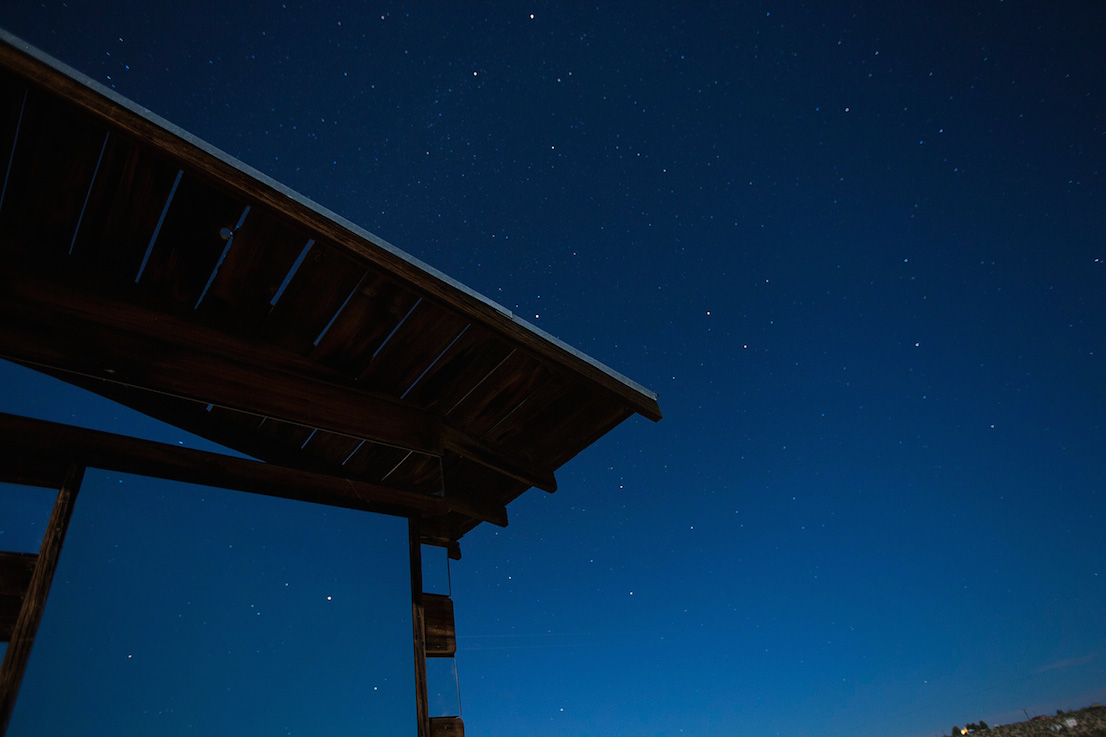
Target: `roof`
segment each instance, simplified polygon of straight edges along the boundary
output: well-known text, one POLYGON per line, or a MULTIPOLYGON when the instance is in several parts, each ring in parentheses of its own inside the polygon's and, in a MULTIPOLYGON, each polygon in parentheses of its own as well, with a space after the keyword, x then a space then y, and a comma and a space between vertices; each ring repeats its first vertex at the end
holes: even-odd
POLYGON ((453 543, 483 520, 506 525, 505 505, 533 486, 553 492, 555 470, 634 413, 659 421, 657 395, 521 319, 505 308, 0 30, 0 164, 5 172, 0 201, 0 353, 268 463, 446 500, 445 507, 416 505, 426 542, 453 543))

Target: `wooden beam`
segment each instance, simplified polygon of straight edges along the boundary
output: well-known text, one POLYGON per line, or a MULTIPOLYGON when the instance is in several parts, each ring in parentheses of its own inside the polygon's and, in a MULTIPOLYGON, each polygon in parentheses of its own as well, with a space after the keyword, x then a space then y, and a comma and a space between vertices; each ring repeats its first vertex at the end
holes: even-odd
POLYGON ((323 378, 327 371, 317 364, 274 347, 245 340, 155 311, 69 287, 59 279, 48 280, 8 267, 0 279, 0 355, 7 358, 157 392, 219 405, 439 456, 442 452, 440 422, 437 416, 402 403, 323 378))
MULTIPOLYGON (((416 515, 435 517, 458 511, 445 499, 369 483, 119 435, 0 413, 0 436, 6 439, 0 451, 0 462, 17 467, 23 462, 38 467, 46 460, 57 459, 120 472, 138 474, 322 504, 405 516, 416 515)), ((506 516, 505 509, 490 512, 488 521, 495 523, 506 516)))
POLYGON ((319 364, 273 346, 239 338, 164 313, 99 294, 73 284, 56 270, 49 279, 9 264, 0 280, 0 356, 46 369, 216 405, 436 455, 451 450, 511 478, 550 492, 557 488, 554 474, 519 454, 488 444, 454 427, 445 427, 438 416, 391 398, 364 391, 319 364))
POLYGON ((425 630, 425 645, 427 657, 453 657, 456 652, 456 639, 453 603, 448 595, 424 593, 423 599, 425 630))
POLYGON ((441 427, 443 447, 478 463, 524 483, 551 493, 556 491, 557 484, 553 471, 537 468, 535 463, 511 456, 500 449, 471 436, 447 424, 441 427))
POLYGON ((421 293, 457 310, 536 355, 580 375, 654 422, 662 418, 656 394, 519 318, 509 310, 407 254, 386 241, 313 202, 83 75, 4 32, 0 32, 0 62, 17 74, 61 96, 108 125, 113 131, 131 136, 178 164, 191 175, 202 175, 255 207, 271 208, 303 227, 319 241, 325 240, 366 262, 382 267, 421 293))
POLYGON ((0 736, 5 733, 13 710, 16 697, 23 677, 59 558, 73 510, 76 496, 83 477, 84 468, 74 464, 69 470, 55 502, 22 607, 0 667, 0 736))
POLYGON ((430 718, 430 737, 464 737, 464 727, 461 717, 455 716, 442 716, 430 718))
POLYGON ((502 527, 508 527, 508 514, 505 505, 482 500, 481 496, 477 494, 464 494, 463 490, 446 488, 443 498, 452 511, 502 527))
POLYGON ((424 616, 420 523, 418 519, 411 517, 409 521, 409 548, 412 612, 417 722, 417 737, 430 737, 429 705, 426 660, 426 634, 424 616))

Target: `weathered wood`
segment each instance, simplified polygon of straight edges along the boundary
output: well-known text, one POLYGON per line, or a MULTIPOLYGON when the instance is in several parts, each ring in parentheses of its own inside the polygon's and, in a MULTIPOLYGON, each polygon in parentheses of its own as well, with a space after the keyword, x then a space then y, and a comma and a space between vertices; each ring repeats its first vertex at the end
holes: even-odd
POLYGON ((0 667, 0 736, 6 731, 12 712, 17 694, 24 674, 62 548, 84 471, 84 467, 73 465, 69 470, 55 502, 22 607, 0 667))
POLYGON ((430 733, 431 737, 464 737, 464 726, 461 717, 453 716, 447 717, 432 717, 430 720, 430 733))
POLYGON ((356 286, 360 283, 367 271, 364 265, 343 251, 329 247, 316 240, 287 286, 279 300, 261 326, 261 334, 271 341, 301 355, 309 355, 314 349, 319 337, 337 317, 356 286))
POLYGON ((239 338, 157 312, 11 269, 0 276, 0 345, 0 356, 249 412, 430 453, 441 453, 440 422, 435 415, 384 397, 341 384, 339 376, 327 381, 327 369, 281 350, 239 338))
POLYGON ((13 147, 21 121, 27 87, 25 82, 11 74, 7 69, 0 70, 0 167, 7 172, 13 147))
POLYGON ((443 414, 443 418, 455 427, 463 427, 474 437, 482 438, 494 427, 505 420, 539 388, 549 376, 549 369, 536 359, 522 351, 514 351, 482 380, 478 391, 471 392, 453 407, 443 414))
POLYGON ((634 412, 660 419, 655 395, 406 254, 0 31, 0 140, 14 140, 24 112, 29 132, 15 146, 12 199, 0 206, 0 251, 13 256, 0 273, 0 355, 51 372, 152 415, 280 465, 428 493, 440 493, 445 479, 447 511, 423 520, 435 538, 455 541, 482 519, 506 523, 501 508, 531 486, 553 490, 555 469, 634 412), (463 460, 446 473, 444 454, 463 460), (152 244, 139 284, 133 277, 152 244))
POLYGON ((449 596, 438 594, 423 593, 423 599, 425 630, 425 644, 427 657, 452 657, 456 652, 456 637, 453 602, 449 596))
POLYGON ((72 255, 86 269, 113 281, 120 286, 133 287, 134 281, 178 172, 178 167, 152 153, 142 143, 118 135, 109 138, 73 247, 72 255))
POLYGON ((38 554, 34 553, 0 552, 0 642, 6 642, 10 640, 29 586, 32 578, 38 554))
POLYGON ((303 197, 79 73, 46 56, 7 33, 0 33, 0 65, 66 99, 67 104, 84 111, 118 134, 134 137, 193 175, 210 180, 236 198, 255 207, 276 211, 312 234, 318 240, 389 273, 419 293, 461 312, 465 317, 487 327, 535 355, 587 378, 598 390, 610 393, 653 421, 662 418, 655 394, 514 315, 509 310, 474 292, 376 236, 303 197))
POLYGON ((441 460, 440 456, 410 452, 406 456, 403 461, 391 469, 385 478, 389 484, 440 496, 444 493, 444 484, 441 467, 441 460))
MULTIPOLYGON (((570 389, 563 393, 558 392, 541 398, 534 396, 516 412, 508 429, 496 428, 486 439, 498 449, 508 449, 512 454, 525 451, 543 459, 553 467, 560 467, 607 432, 607 428, 615 427, 633 413, 622 404, 604 396, 589 397, 570 389)), ((574 381, 566 379, 565 383, 570 386, 574 381)))
POLYGON ((448 424, 442 424, 442 441, 445 449, 470 458, 478 463, 519 481, 551 493, 556 491, 557 484, 553 471, 539 467, 535 461, 526 458, 520 453, 510 454, 488 443, 483 442, 467 434, 448 424))
POLYGON ((448 348, 435 365, 431 367, 405 399, 424 409, 434 408, 440 414, 446 414, 465 397, 474 391, 479 391, 484 380, 513 350, 511 345, 481 326, 470 324, 462 336, 448 348))
POLYGON ((234 334, 254 336, 273 308, 272 304, 292 267, 310 239, 309 235, 277 215, 265 216, 252 212, 240 228, 234 231, 233 241, 207 293, 197 309, 199 319, 234 334))
POLYGON ((467 321, 453 311, 440 308, 425 298, 413 309, 408 317, 382 347, 358 378, 369 383, 380 391, 399 397, 404 397, 406 393, 434 363, 445 349, 457 338, 467 325, 467 321))
MULTIPOLYGON (((445 499, 347 479, 103 432, 0 413, 0 436, 6 439, 0 451, 0 464, 17 465, 29 459, 58 459, 125 473, 131 473, 349 508, 401 515, 442 515, 453 509, 445 499)), ((501 510, 492 522, 507 514, 501 510)))
POLYGON ((19 257, 39 259, 66 254, 71 244, 104 142, 106 129, 67 103, 32 89, 27 96, 18 138, 7 176, 3 202, 0 208, 0 231, 18 236, 2 245, 10 258, 13 247, 19 247, 19 257))
POLYGON ((222 229, 233 230, 246 204, 242 200, 231 196, 204 181, 185 175, 180 179, 138 283, 145 289, 150 289, 161 298, 171 300, 180 312, 186 314, 192 311, 206 286, 227 244, 221 233, 222 229))
POLYGON ((418 301, 418 295, 377 271, 369 269, 364 276, 342 311, 312 352, 311 357, 325 365, 350 376, 359 376, 371 362, 376 352, 408 314, 418 301))
POLYGON ((64 283, 63 278, 50 283, 32 272, 13 268, 0 275, 0 314, 12 317, 0 322, 0 356, 107 381, 289 421, 304 429, 296 448, 316 427, 436 456, 446 449, 467 455, 502 474, 548 491, 557 489, 552 471, 539 467, 522 453, 504 451, 454 427, 445 432, 437 415, 401 401, 356 388, 341 377, 311 361, 268 346, 64 283))
POLYGON ((422 576, 420 521, 413 517, 409 519, 409 549, 411 589, 414 659, 417 723, 417 737, 430 737, 429 702, 426 662, 426 635, 424 613, 424 598, 422 576))

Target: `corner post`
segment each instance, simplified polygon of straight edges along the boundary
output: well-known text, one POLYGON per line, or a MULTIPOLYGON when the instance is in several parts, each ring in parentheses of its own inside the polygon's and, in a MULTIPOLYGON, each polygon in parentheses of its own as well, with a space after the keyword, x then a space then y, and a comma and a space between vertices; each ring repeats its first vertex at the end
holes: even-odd
POLYGON ((0 669, 0 737, 6 732, 14 707, 16 698, 30 655, 74 507, 76 495, 83 477, 84 467, 74 465, 69 467, 54 504, 33 573, 0 669))
POLYGON ((418 726, 418 737, 430 737, 430 728, 426 660, 425 617, 423 595, 421 552, 420 520, 412 515, 409 519, 409 539, 411 575, 412 607, 416 699, 418 726))

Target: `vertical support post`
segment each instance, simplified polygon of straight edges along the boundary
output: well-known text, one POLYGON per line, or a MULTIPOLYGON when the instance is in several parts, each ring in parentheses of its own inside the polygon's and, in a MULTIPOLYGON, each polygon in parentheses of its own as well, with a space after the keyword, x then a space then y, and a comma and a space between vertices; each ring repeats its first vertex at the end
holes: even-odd
POLYGON ((68 470, 54 504, 30 583, 0 668, 0 737, 6 732, 44 608, 73 510, 76 496, 83 477, 84 467, 73 465, 68 470))
POLYGON ((423 598, 422 565, 421 558, 420 523, 417 517, 413 516, 409 518, 409 537, 411 577, 416 698, 418 725, 418 737, 430 737, 430 728, 426 660, 425 617, 423 598))

